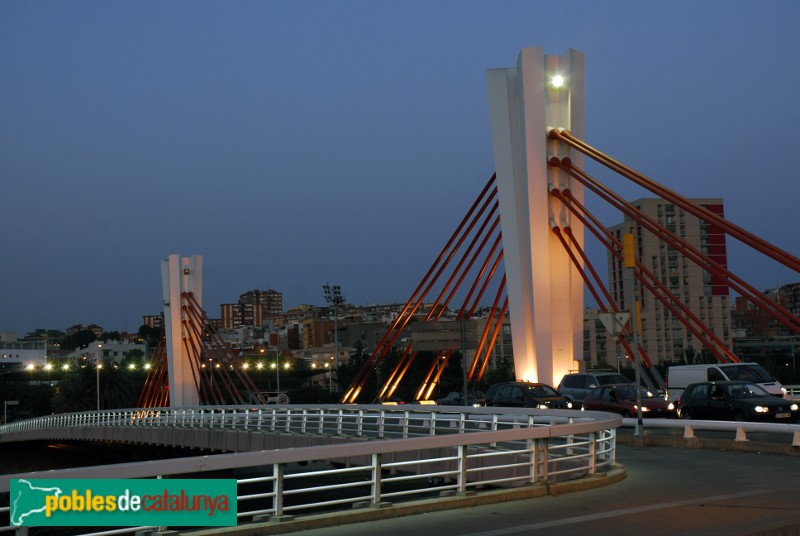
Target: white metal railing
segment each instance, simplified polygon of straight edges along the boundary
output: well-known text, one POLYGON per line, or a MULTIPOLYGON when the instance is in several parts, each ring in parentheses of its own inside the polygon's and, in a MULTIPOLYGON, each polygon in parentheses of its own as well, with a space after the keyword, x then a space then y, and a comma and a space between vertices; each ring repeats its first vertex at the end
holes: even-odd
POLYGON ((794 398, 796 399, 800 398, 800 385, 786 385, 783 387, 787 390, 787 394, 790 398, 794 398))
MULTIPOLYGON (((202 473, 206 471, 248 470, 254 473, 238 480, 238 518, 244 523, 295 514, 307 514, 432 496, 478 491, 486 487, 507 487, 568 480, 605 471, 615 465, 616 431, 622 418, 607 413, 560 410, 540 410, 419 406, 327 406, 228 407, 106 411, 56 415, 0 426, 0 440, 22 440, 51 430, 56 439, 60 429, 79 427, 89 430, 100 427, 203 428, 209 433, 228 429, 245 430, 255 433, 281 433, 359 437, 376 440, 254 452, 244 452, 53 471, 47 471, 47 478, 90 478, 108 474, 111 470, 117 478, 150 478, 202 473)), ((0 494, 9 492, 9 480, 24 475, 7 475, 0 483, 0 494)), ((0 507, 0 515, 8 515, 8 506, 0 507)), ((24 477, 35 478, 38 473, 27 473, 24 477)))
MULTIPOLYGON (((794 447, 800 447, 800 424, 757 422, 743 422, 696 420, 665 419, 644 419, 643 424, 643 429, 672 429, 683 430, 683 438, 690 439, 695 437, 695 431, 730 432, 732 441, 747 441, 747 432, 772 434, 785 437, 787 443, 794 447)), ((637 424, 637 419, 624 417, 622 427, 634 429, 637 424)))

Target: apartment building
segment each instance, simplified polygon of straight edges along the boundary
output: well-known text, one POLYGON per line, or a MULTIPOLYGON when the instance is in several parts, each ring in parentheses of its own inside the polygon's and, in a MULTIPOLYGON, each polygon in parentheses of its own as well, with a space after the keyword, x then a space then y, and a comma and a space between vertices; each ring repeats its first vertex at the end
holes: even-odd
MULTIPOLYGON (((627 217, 622 223, 608 229, 620 242, 624 234, 633 234, 636 257, 669 291, 680 299, 726 346, 731 347, 732 337, 729 289, 724 280, 701 268, 635 221, 627 217)), ((675 363, 701 352, 703 346, 675 315, 651 292, 636 282, 636 294, 642 302, 642 345, 652 363, 675 363)), ((727 267, 726 236, 723 231, 661 198, 644 198, 632 202, 633 206, 723 267, 727 267)), ((625 285, 626 272, 621 261, 609 253, 607 258, 609 274, 609 289, 617 304, 622 308, 626 306, 625 285)), ((724 214, 722 198, 697 198, 690 200, 721 216, 724 214)), ((626 356, 620 345, 616 344, 614 349, 606 348, 606 359, 614 363, 618 354, 626 356)))

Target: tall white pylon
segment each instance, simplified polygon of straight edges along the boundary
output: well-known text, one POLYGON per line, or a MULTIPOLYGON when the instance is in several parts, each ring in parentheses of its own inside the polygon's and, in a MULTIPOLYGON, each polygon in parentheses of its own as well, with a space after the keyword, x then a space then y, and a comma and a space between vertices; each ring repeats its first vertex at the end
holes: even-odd
POLYGON ((521 49, 515 68, 491 69, 487 71, 488 91, 503 240, 503 246, 516 375, 519 380, 538 381, 557 385, 566 372, 577 368, 576 360, 582 359, 584 281, 551 228, 568 226, 582 248, 584 228, 578 218, 573 218, 561 203, 549 194, 551 188, 570 189, 573 196, 583 201, 583 187, 547 164, 550 157, 568 157, 581 168, 583 156, 547 138, 547 133, 553 128, 566 129, 581 139, 584 133, 584 59, 582 53, 571 49, 561 56, 545 55, 542 47, 521 49))
POLYGON ((185 328, 190 322, 184 316, 182 292, 190 292, 199 305, 202 306, 202 256, 182 257, 175 253, 162 261, 162 297, 164 313, 169 389, 169 406, 173 408, 199 406, 199 394, 194 380, 187 348, 201 348, 200 342, 192 331, 185 328))

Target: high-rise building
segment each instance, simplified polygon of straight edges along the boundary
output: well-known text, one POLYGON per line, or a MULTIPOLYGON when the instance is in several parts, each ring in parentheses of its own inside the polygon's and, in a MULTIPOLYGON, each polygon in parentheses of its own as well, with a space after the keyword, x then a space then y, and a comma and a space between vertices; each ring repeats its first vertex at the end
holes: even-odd
MULTIPOLYGON (((680 300, 730 349, 732 341, 729 288, 723 279, 703 269, 626 215, 624 222, 608 229, 619 241, 627 233, 633 234, 636 257, 668 290, 680 300)), ((636 292, 642 302, 642 329, 641 344, 651 362, 679 362, 702 352, 703 346, 676 316, 648 290, 643 291, 637 280, 636 292)), ((633 201, 632 205, 666 229, 726 269, 727 265, 726 235, 723 231, 663 199, 657 198, 646 198, 633 201)), ((624 291, 626 274, 622 262, 609 253, 608 262, 610 291, 621 310, 628 306, 624 291)), ((723 200, 718 198, 702 198, 690 200, 719 215, 723 216, 723 200)), ((614 354, 625 351, 620 348, 614 349, 614 354)))
POLYGON ((257 289, 241 294, 237 304, 221 304, 221 317, 223 329, 236 329, 242 326, 255 327, 261 327, 266 317, 283 314, 283 300, 282 293, 272 290, 261 290, 257 289))

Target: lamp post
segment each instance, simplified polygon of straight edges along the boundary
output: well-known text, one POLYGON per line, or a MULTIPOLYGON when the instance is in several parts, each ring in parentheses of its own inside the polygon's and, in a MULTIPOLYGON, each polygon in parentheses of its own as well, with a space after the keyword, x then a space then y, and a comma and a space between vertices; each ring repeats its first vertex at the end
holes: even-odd
POLYGON ((344 303, 344 298, 341 292, 341 288, 338 284, 332 286, 327 283, 323 285, 323 289, 326 302, 332 307, 334 316, 334 334, 335 356, 335 368, 337 371, 337 392, 339 391, 338 384, 339 352, 338 327, 338 306, 344 303))
POLYGON ((100 368, 102 368, 102 344, 97 344, 96 361, 96 382, 97 404, 97 411, 100 412, 100 368))
POLYGON ((276 357, 276 363, 272 363, 270 366, 276 370, 276 403, 277 405, 280 394, 280 370, 279 361, 276 357))
MULTIPOLYGON (((276 404, 281 404, 280 377, 280 362, 279 357, 276 356, 276 362, 271 364, 270 367, 276 369, 276 387, 277 389, 276 404)), ((290 369, 290 365, 288 362, 283 365, 286 370, 290 369)))

